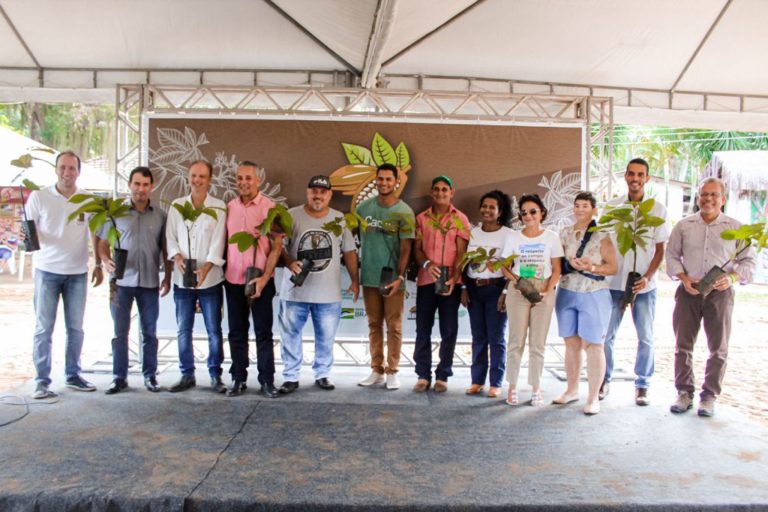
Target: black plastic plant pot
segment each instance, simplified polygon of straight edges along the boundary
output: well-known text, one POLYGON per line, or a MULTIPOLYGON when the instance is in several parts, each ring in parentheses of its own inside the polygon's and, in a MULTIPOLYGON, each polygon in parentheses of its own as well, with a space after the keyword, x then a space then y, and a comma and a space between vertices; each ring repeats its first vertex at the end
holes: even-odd
POLYGON ((24 234, 24 248, 25 252, 33 252, 40 249, 39 241, 35 221, 31 220, 26 220, 21 222, 21 227, 24 234))
POLYGON ((520 277, 515 285, 515 288, 520 291, 523 296, 532 304, 536 304, 542 301, 543 298, 539 292, 536 288, 533 282, 526 278, 520 277))
POLYGON ((183 286, 186 288, 195 288, 197 285, 197 276, 196 271, 197 269, 196 260, 192 259, 184 259, 185 270, 183 276, 183 286))
POLYGON ((381 271, 380 278, 379 292, 384 296, 386 296, 391 292, 385 287, 390 284, 395 280, 396 276, 395 270, 390 267, 383 267, 381 271))
POLYGON ((701 293, 704 298, 714 289, 715 282, 726 273, 720 266, 714 265, 698 283, 693 284, 693 287, 701 293))
POLYGON ((262 274, 262 270, 256 267, 251 266, 246 269, 245 288, 244 293, 247 298, 251 296, 256 292, 255 284, 250 284, 251 281, 261 276, 262 274))
POLYGON ((115 270, 112 276, 116 279, 122 279, 124 276, 126 265, 127 263, 128 251, 124 249, 115 248, 113 251, 113 261, 115 266, 115 270))
POLYGON ((624 292, 620 302, 622 309, 634 303, 636 295, 633 290, 634 287, 638 280, 642 278, 642 274, 635 272, 630 272, 627 276, 624 292))
POLYGON ((447 284, 449 276, 450 267, 446 266, 439 266, 440 274, 435 284, 435 293, 439 295, 443 295, 447 294, 450 287, 447 284))
POLYGON ((313 265, 313 261, 305 258, 300 261, 302 265, 301 270, 298 274, 291 275, 290 280, 295 286, 299 287, 303 285, 313 265))

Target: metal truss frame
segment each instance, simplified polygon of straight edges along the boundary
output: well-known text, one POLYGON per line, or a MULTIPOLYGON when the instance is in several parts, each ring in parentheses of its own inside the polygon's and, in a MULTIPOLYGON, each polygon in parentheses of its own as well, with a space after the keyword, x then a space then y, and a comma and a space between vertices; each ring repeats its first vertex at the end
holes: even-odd
POLYGON ((297 87, 227 86, 165 86, 141 84, 118 86, 116 96, 116 185, 134 165, 147 163, 147 144, 142 138, 142 129, 148 115, 169 115, 300 116, 304 117, 397 120, 425 120, 462 123, 486 123, 551 126, 560 125, 581 125, 584 129, 585 183, 589 188, 593 178, 598 178, 598 183, 606 182, 610 191, 613 124, 613 98, 584 95, 564 95, 471 91, 369 89, 311 86, 297 87))

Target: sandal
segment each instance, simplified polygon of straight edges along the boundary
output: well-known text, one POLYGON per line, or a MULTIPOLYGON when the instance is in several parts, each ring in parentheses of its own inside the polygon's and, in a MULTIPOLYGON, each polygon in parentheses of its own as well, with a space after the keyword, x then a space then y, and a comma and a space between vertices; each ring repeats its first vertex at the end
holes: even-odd
POLYGON ((564 393, 553 400, 551 404, 559 405, 563 405, 578 401, 579 399, 578 392, 572 394, 568 394, 564 393))
POLYGON ((530 405, 534 407, 540 407, 544 405, 543 397, 541 392, 539 391, 534 393, 533 393, 531 397, 530 405))
POLYGON ((489 391, 487 396, 490 398, 497 398, 500 396, 501 392, 501 388, 499 387, 493 387, 493 386, 489 388, 489 391))
POLYGON ((518 405, 519 401, 518 400, 517 390, 513 388, 510 388, 508 392, 508 396, 506 400, 505 401, 508 405, 513 406, 518 405))

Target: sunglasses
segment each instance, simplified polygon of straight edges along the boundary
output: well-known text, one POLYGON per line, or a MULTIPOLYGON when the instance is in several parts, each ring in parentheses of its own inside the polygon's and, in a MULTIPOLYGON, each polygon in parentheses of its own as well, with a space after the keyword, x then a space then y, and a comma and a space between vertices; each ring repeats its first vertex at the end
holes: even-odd
POLYGON ((534 215, 540 212, 541 210, 534 208, 527 210, 520 210, 519 212, 521 217, 523 217, 529 215, 534 215))

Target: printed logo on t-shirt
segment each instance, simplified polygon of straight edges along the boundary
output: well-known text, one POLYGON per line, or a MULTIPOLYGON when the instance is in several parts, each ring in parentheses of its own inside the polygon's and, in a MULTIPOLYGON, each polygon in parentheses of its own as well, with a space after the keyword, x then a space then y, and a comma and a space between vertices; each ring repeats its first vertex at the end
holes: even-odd
POLYGON ((297 259, 307 259, 313 262, 312 272, 319 272, 325 270, 329 265, 333 257, 332 240, 328 232, 320 230, 309 230, 302 234, 298 244, 297 259))
POLYGON ((519 255, 516 264, 519 265, 519 274, 523 277, 534 277, 539 279, 543 278, 546 260, 545 260, 547 247, 545 243, 521 244, 518 249, 519 255))

